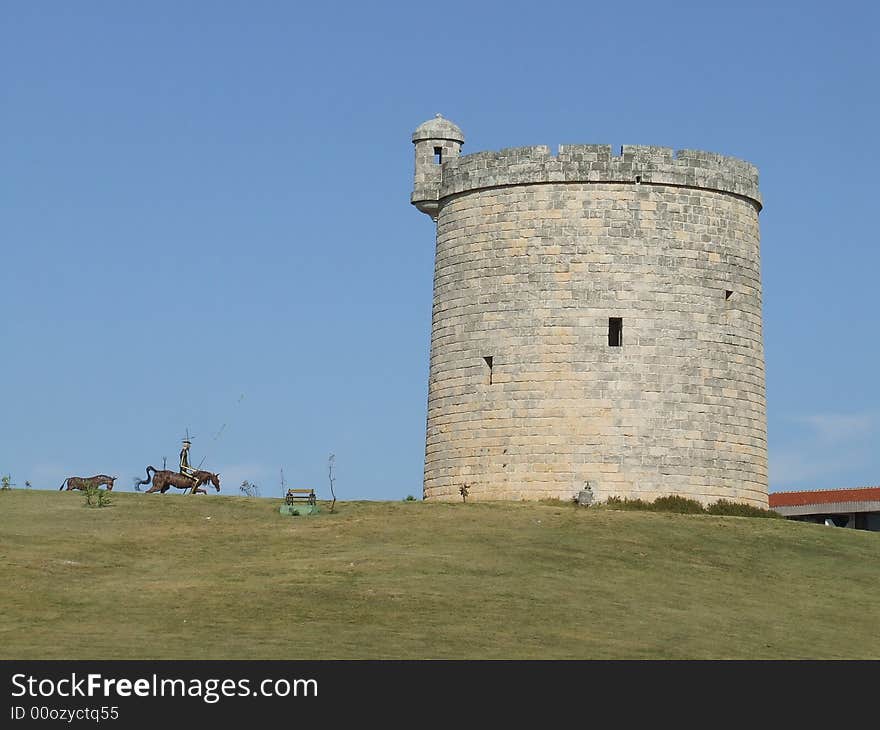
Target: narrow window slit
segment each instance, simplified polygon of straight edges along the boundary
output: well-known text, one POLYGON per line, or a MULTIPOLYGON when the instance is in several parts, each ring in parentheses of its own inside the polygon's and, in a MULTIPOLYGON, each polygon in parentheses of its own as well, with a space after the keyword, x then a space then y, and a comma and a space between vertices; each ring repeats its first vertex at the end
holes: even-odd
POLYGON ((609 317, 608 342, 609 346, 614 347, 622 347, 622 337, 623 319, 618 317, 609 317))
POLYGON ((485 363, 488 368, 488 384, 491 385, 493 384, 493 356, 484 356, 483 358, 485 363))
POLYGON ((637 184, 641 184, 642 180, 642 176, 641 175, 637 175, 635 178, 635 183, 637 184))
POLYGON ((726 290, 725 293, 725 299, 728 300, 733 296, 734 292, 735 291, 730 290, 726 290))
POLYGON ((442 147, 434 147, 433 151, 434 153, 434 160, 435 164, 442 164, 442 147))

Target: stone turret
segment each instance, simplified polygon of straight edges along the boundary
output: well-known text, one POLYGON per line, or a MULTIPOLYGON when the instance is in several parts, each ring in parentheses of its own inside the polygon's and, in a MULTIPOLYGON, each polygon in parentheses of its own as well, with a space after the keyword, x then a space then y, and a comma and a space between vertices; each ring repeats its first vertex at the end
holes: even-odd
POLYGON ((464 140, 463 134, 459 127, 439 114, 434 118, 420 125, 411 136, 415 147, 415 170, 414 187, 411 199, 413 205, 436 220, 440 185, 442 181, 442 166, 444 162, 459 157, 464 140))

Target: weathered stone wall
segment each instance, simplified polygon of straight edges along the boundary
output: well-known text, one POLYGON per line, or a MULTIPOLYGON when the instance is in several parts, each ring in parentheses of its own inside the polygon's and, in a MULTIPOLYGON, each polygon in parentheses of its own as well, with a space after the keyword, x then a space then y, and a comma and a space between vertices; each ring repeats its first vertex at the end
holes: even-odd
POLYGON ((456 193, 488 187, 556 182, 614 182, 635 183, 637 178, 644 184, 664 184, 722 191, 746 197, 761 205, 757 169, 745 161, 708 152, 689 150, 674 151, 666 147, 623 145, 618 156, 613 155, 611 145, 560 145, 557 156, 553 156, 548 146, 511 148, 495 152, 483 152, 448 159, 442 166, 442 182, 439 188, 439 197, 443 198, 456 193))
POLYGON ((438 186, 437 234, 424 490, 427 499, 460 500, 459 487, 468 484, 469 500, 571 498, 589 481, 598 500, 617 495, 649 499, 668 494, 686 495, 706 503, 724 498, 767 507, 766 411, 761 306, 757 170, 747 163, 713 154, 653 147, 624 147, 618 157, 606 146, 562 146, 557 157, 541 146, 444 159, 438 186), (609 347, 608 332, 610 317, 623 318, 623 345, 609 347))

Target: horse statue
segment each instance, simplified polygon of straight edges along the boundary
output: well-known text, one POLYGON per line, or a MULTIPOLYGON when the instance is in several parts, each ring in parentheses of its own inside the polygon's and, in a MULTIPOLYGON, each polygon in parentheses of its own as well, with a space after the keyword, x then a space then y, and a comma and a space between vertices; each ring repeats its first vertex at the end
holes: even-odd
POLYGON ((149 484, 152 480, 152 485, 145 493, 159 492, 163 494, 172 486, 183 490, 192 489, 191 494, 201 493, 206 494, 206 490, 201 488, 203 484, 212 483, 218 493, 220 489, 219 474, 203 470, 195 470, 192 478, 179 472, 168 470, 158 470, 151 466, 146 466, 146 473, 147 479, 138 481, 135 485, 149 484), (152 470, 153 476, 149 475, 152 470))
POLYGON ((112 491, 115 480, 119 477, 113 477, 103 474, 90 477, 85 477, 71 476, 66 478, 60 486, 59 491, 65 490, 65 484, 67 491, 74 490, 87 490, 92 487, 106 486, 108 491, 112 491))

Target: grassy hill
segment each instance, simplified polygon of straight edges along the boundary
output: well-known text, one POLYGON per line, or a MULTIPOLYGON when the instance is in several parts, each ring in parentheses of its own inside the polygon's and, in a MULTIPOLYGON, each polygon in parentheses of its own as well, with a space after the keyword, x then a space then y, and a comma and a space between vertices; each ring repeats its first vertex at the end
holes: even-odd
POLYGON ((646 513, 522 503, 449 505, 418 502, 342 502, 335 513, 306 517, 281 517, 278 499, 114 493, 111 508, 86 508, 81 493, 17 490, 0 493, 0 659, 206 658, 210 659, 467 658, 880 658, 880 559, 880 534, 767 519, 646 513))

